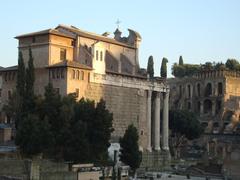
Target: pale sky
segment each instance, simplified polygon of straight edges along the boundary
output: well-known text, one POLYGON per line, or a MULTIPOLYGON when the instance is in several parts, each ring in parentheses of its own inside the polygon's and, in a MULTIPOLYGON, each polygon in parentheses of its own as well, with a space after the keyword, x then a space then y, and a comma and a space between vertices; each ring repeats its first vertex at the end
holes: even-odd
POLYGON ((168 74, 170 74, 170 70, 173 63, 178 61, 179 56, 182 55, 185 63, 203 63, 207 61, 220 61, 224 62, 229 58, 235 58, 240 60, 240 0, 147 0, 101 0, 103 1, 95 0, 70 0, 66 1, 56 0, 43 0, 39 1, 29 0, 3 0, 0 5, 0 19, 1 17, 0 30, 0 66, 6 67, 17 64, 17 41, 14 37, 21 34, 32 32, 55 27, 59 24, 73 25, 84 30, 101 34, 106 31, 113 32, 117 27, 116 22, 118 18, 121 21, 120 28, 127 37, 127 28, 133 29, 139 32, 143 38, 140 49, 140 61, 141 67, 146 67, 148 57, 153 54, 155 66, 155 75, 159 75, 160 64, 163 57, 167 57, 169 61, 168 66, 168 74))

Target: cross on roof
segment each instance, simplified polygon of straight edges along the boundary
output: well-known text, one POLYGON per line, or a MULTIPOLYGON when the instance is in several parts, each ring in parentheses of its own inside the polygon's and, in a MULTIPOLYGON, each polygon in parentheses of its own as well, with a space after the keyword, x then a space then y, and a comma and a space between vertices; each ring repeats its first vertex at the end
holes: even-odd
POLYGON ((118 29, 121 22, 118 18, 116 22, 116 23, 118 29))

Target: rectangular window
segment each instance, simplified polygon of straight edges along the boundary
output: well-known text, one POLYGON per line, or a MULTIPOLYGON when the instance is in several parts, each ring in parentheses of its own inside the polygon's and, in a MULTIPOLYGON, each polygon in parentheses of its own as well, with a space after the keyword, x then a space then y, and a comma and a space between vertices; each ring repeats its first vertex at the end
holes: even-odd
POLYGON ((60 71, 61 70, 57 69, 57 79, 61 78, 60 77, 60 71))
POLYGON ((16 79, 15 78, 15 72, 13 72, 12 75, 12 80, 16 79))
POLYGON ((79 97, 79 88, 76 88, 75 94, 76 92, 76 97, 79 97))
POLYGON ((11 74, 13 73, 9 72, 8 75, 8 79, 10 82, 11 78, 11 74))
POLYGON ((88 82, 90 82, 90 73, 88 73, 88 82))
POLYGON ((64 76, 64 69, 61 69, 61 77, 63 80, 64 76))
POLYGON ((7 73, 6 71, 4 75, 5 81, 7 81, 7 73))
POLYGON ((101 50, 100 55, 100 61, 104 60, 103 59, 103 52, 101 50))
POLYGON ((62 48, 60 50, 60 59, 61 61, 66 60, 66 49, 62 48))
POLYGON ((98 49, 96 52, 96 60, 98 60, 98 49))
POLYGON ((55 69, 53 69, 52 72, 52 78, 55 79, 55 69))
POLYGON ((12 98, 11 97, 11 91, 9 89, 8 94, 8 99, 12 98))

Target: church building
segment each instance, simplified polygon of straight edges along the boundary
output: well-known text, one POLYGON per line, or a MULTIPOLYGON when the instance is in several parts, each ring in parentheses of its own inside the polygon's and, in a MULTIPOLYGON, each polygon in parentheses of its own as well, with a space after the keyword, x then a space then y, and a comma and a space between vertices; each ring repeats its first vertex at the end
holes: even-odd
MULTIPOLYGON (((166 84, 166 80, 161 78, 149 79, 145 69, 141 69, 139 65, 139 47, 142 39, 139 33, 128 28, 129 33, 128 37, 122 37, 121 31, 117 28, 112 36, 107 31, 101 35, 84 31, 73 26, 59 25, 55 28, 21 35, 14 37, 19 41, 18 48, 22 53, 26 66, 29 58, 29 48, 31 48, 34 60, 35 72, 35 80, 34 89, 36 95, 43 95, 45 86, 50 82, 59 94, 64 96, 70 93, 76 93, 78 99, 84 97, 98 102, 102 98, 106 101, 106 105, 109 111, 113 113, 113 125, 115 130, 112 135, 112 142, 117 141, 124 133, 129 124, 133 124, 137 127, 139 134, 141 151, 160 151, 160 149, 168 150, 168 110, 169 88, 166 84), (162 116, 159 115, 162 111, 162 116)), ((2 79, 0 87, 0 108, 7 103, 13 92, 16 87, 17 70, 17 66, 0 68, 0 75, 2 79)), ((0 122, 5 123, 13 123, 1 111, 1 117, 0 122)))

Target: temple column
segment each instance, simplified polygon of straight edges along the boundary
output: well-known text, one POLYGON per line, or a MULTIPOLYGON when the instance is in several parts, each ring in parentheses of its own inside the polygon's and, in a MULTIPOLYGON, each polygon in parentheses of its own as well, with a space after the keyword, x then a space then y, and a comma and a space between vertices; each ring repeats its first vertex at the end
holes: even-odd
POLYGON ((169 127, 169 93, 168 90, 165 94, 164 92, 164 98, 163 102, 164 100, 163 113, 163 149, 165 150, 169 150, 169 141, 168 143, 169 137, 169 131, 168 133, 169 127))
POLYGON ((160 92, 156 92, 156 96, 154 102, 155 107, 154 116, 154 148, 156 151, 160 151, 160 92))
POLYGON ((148 132, 148 144, 147 149, 150 153, 152 151, 151 138, 151 102, 152 92, 153 91, 149 90, 147 92, 147 124, 148 128, 147 126, 148 132))

